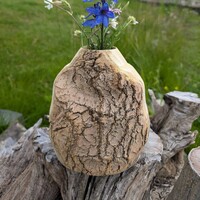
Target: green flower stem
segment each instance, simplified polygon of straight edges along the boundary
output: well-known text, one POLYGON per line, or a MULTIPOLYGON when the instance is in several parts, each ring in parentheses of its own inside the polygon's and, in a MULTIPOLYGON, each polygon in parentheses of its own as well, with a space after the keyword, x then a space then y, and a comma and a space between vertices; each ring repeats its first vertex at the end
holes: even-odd
POLYGON ((91 38, 95 35, 97 34, 100 29, 101 28, 97 28, 94 32, 93 30, 89 36, 89 38, 91 38))
POLYGON ((108 28, 105 28, 104 33, 104 44, 105 42, 104 48, 106 48, 110 45, 107 45, 107 40, 108 32, 108 28))
POLYGON ((101 29, 101 50, 105 49, 104 48, 104 27, 102 22, 101 29))
POLYGON ((94 44, 92 39, 94 35, 95 37, 96 35, 96 37, 98 41, 99 46, 98 44, 99 48, 100 46, 100 39, 98 34, 97 34, 101 28, 99 26, 97 29, 93 31, 93 29, 91 29, 91 34, 89 36, 91 43, 93 46, 94 49, 94 45, 92 44, 94 44))
POLYGON ((87 35, 82 27, 77 20, 73 15, 74 14, 70 12, 59 6, 55 4, 53 4, 49 1, 47 0, 47 2, 48 2, 59 9, 67 13, 68 15, 72 17, 72 18, 83 33, 85 36, 88 42, 88 47, 90 43, 90 39, 87 35))
POLYGON ((81 32, 81 46, 83 46, 83 34, 81 32))
POLYGON ((81 30, 87 39, 88 43, 88 47, 90 43, 90 38, 88 36, 85 32, 81 25, 79 23, 73 15, 73 13, 71 16, 75 22, 81 30))

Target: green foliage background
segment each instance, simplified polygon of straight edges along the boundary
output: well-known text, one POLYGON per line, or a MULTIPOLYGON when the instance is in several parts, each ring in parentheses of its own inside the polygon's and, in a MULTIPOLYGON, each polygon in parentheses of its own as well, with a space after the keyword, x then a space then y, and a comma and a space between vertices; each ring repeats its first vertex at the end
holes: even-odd
MULTIPOLYGON (((56 9, 50 10, 45 9, 43 1, 37 0, 7 0, 0 2, 0 99, 0 108, 12 110, 23 113, 27 127, 33 125, 35 121, 47 114, 50 106, 53 81, 57 73, 69 62, 80 47, 80 40, 73 37, 73 31, 77 29, 72 20, 64 13, 56 9)), ((196 12, 186 8, 171 6, 145 4, 138 1, 131 1, 128 9, 122 16, 121 22, 130 15, 134 15, 139 22, 139 25, 130 27, 122 34, 121 39, 116 46, 118 47, 128 62, 132 64, 138 71, 144 79, 146 87, 154 90, 158 97, 162 97, 164 93, 175 90, 194 92, 200 94, 200 17, 196 12)), ((71 1, 75 15, 85 14, 84 7, 82 0, 71 1)), ((195 122, 193 128, 200 130, 200 119, 195 122)), ((195 146, 200 143, 199 138, 195 146)))

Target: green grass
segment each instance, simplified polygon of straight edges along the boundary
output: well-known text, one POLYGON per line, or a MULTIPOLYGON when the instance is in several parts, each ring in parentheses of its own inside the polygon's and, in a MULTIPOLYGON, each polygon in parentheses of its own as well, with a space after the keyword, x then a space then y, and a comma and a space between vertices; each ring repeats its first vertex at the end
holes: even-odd
MULTIPOLYGON (((7 0, 0 2, 0 46, 0 108, 4 109, 8 109, 23 113, 27 127, 31 126, 39 118, 48 113, 51 100, 52 84, 56 75, 73 57, 80 46, 80 41, 72 36, 76 27, 72 20, 65 14, 55 9, 49 11, 44 8, 43 1, 19 0, 7 0)), ((130 15, 134 15, 139 22, 139 25, 129 27, 126 32, 122 34, 121 39, 117 44, 118 47, 128 61, 136 68, 143 78, 145 82, 146 88, 152 88, 160 98, 165 93, 173 90, 188 91, 194 92, 200 94, 200 25, 200 16, 195 12, 191 10, 174 6, 155 6, 141 3, 137 1, 131 1, 129 8, 124 14, 124 18, 130 15)), ((72 5, 77 14, 86 14, 82 5, 78 0, 76 2, 72 1, 72 5)), ((195 122, 195 128, 200 129, 200 120, 195 122)))

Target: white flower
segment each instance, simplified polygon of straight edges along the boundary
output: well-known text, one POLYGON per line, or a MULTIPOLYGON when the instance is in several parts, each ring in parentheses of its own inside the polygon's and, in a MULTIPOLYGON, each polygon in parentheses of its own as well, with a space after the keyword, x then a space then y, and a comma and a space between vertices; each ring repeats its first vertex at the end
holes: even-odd
POLYGON ((116 29, 118 24, 117 19, 117 17, 116 17, 112 19, 111 18, 110 24, 112 28, 116 29))
POLYGON ((134 22, 133 20, 133 25, 137 25, 139 23, 136 19, 134 22))
POLYGON ((85 15, 80 15, 79 18, 82 22, 83 21, 85 20, 85 15))
POLYGON ((135 25, 139 23, 135 18, 134 16, 129 16, 128 19, 133 25, 135 25))
POLYGON ((53 8, 53 0, 44 0, 44 3, 48 5, 45 5, 45 9, 46 8, 49 10, 53 8))
POLYGON ((74 36, 78 36, 82 34, 82 31, 78 30, 75 30, 74 32, 74 36))

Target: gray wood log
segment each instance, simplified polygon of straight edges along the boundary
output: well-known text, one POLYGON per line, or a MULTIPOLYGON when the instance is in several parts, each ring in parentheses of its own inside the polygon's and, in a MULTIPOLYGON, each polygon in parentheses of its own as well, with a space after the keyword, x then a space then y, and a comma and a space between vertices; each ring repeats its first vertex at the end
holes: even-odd
POLYGON ((153 92, 150 89, 149 93, 151 97, 152 101, 152 105, 155 111, 155 115, 151 119, 153 129, 161 138, 164 146, 162 158, 162 164, 160 170, 157 174, 152 183, 149 191, 146 192, 151 199, 160 199, 158 200, 166 199, 172 190, 181 172, 184 165, 184 161, 182 149, 192 143, 197 135, 197 131, 192 132, 190 131, 192 124, 192 122, 200 116, 200 100, 197 95, 193 93, 183 92, 171 92, 165 95, 164 98, 165 103, 162 107, 157 102, 153 92))
POLYGON ((188 161, 188 159, 186 155, 185 156, 185 164, 180 176, 176 183, 172 191, 168 197, 167 200, 199 200, 200 198, 200 191, 199 193, 200 187, 200 176, 197 175, 194 170, 193 171, 188 161))
POLYGON ((28 200, 52 200, 61 199, 60 194, 63 200, 122 200, 131 200, 166 199, 173 187, 178 177, 183 166, 183 153, 180 152, 187 146, 194 141, 196 133, 189 133, 192 121, 200 115, 200 100, 189 93, 170 93, 165 96, 165 105, 162 107, 154 102, 157 106, 155 115, 152 119, 152 127, 157 134, 152 131, 150 131, 148 140, 136 164, 124 172, 116 175, 99 177, 95 176, 90 176, 80 173, 73 172, 65 168, 58 160, 52 146, 48 133, 48 129, 40 129, 37 125, 27 131, 17 144, 7 150, 0 152, 0 200, 19 200, 23 199, 28 200))
POLYGON ((11 124, 4 132, 0 134, 0 151, 4 151, 7 147, 7 150, 9 146, 13 146, 23 135, 25 133, 26 129, 23 125, 18 122, 14 122, 16 123, 11 124))
POLYGON ((0 198, 3 200, 22 200, 20 199, 27 200, 43 200, 47 199, 50 200, 54 200, 59 194, 59 189, 57 185, 52 179, 47 170, 44 166, 42 159, 38 153, 36 148, 34 152, 34 145, 32 140, 36 139, 35 138, 35 131, 41 123, 40 119, 36 124, 27 131, 18 142, 16 145, 5 148, 5 150, 0 152, 0 165, 1 169, 0 174, 0 198))
MULTIPOLYGON (((128 170, 122 173, 116 175, 110 176, 106 176, 98 177, 85 175, 80 173, 76 173, 66 169, 60 166, 60 169, 55 167, 49 167, 53 170, 51 173, 54 179, 60 186, 63 199, 71 200, 74 199, 85 199, 89 200, 96 199, 100 200, 101 199, 105 200, 112 199, 129 199, 134 193, 134 199, 140 199, 149 183, 149 182, 155 175, 154 167, 160 163, 162 151, 162 144, 160 138, 156 134, 151 131, 149 139, 136 165, 135 165, 128 170), (64 182, 63 177, 67 177, 64 182)), ((58 166, 58 162, 56 157, 51 157, 49 164, 56 162, 56 166, 58 166)), ((42 150, 39 141, 37 146, 42 150)))
MULTIPOLYGON (((73 172, 64 168, 58 160, 53 149, 46 129, 37 129, 28 137, 32 137, 33 142, 32 147, 35 151, 34 161, 29 164, 21 175, 17 175, 18 178, 10 185, 6 184, 2 193, 1 199, 7 200, 14 199, 50 199, 40 193, 48 194, 52 191, 56 191, 57 186, 60 188, 63 200, 64 199, 70 200, 73 199, 129 199, 131 194, 135 193, 135 198, 142 196, 151 179, 155 176, 154 167, 160 163, 162 152, 162 143, 159 137, 151 131, 148 143, 146 145, 136 165, 124 172, 120 174, 112 176, 97 177, 89 176, 84 174, 73 172), (43 184, 45 186, 49 185, 49 188, 42 187, 43 184), (48 180, 50 176, 54 180, 48 180), (28 186, 25 190, 24 184, 28 186), (20 183, 22 187, 19 187, 20 183), (142 188, 139 191, 138 188, 142 188), (54 184, 55 181, 57 185, 54 184)), ((6 170, 2 170, 0 174, 3 175, 6 170)), ((1 158, 1 162, 4 162, 5 157, 1 158)), ((16 160, 12 160, 11 163, 16 163, 16 160)), ((55 195, 54 197, 51 199, 55 199, 55 195)))
POLYGON ((163 162, 167 162, 169 158, 173 157, 177 153, 185 147, 192 143, 197 134, 197 131, 191 132, 191 128, 193 121, 197 119, 200 115, 200 98, 196 94, 187 92, 181 92, 175 91, 177 92, 171 92, 165 95, 164 98, 165 103, 164 106, 160 106, 160 109, 156 108, 157 111, 151 120, 153 130, 160 136, 163 142, 164 148, 164 152, 162 158, 163 162))

